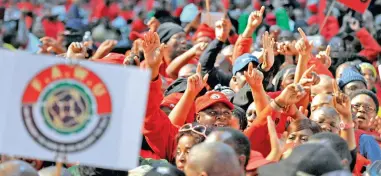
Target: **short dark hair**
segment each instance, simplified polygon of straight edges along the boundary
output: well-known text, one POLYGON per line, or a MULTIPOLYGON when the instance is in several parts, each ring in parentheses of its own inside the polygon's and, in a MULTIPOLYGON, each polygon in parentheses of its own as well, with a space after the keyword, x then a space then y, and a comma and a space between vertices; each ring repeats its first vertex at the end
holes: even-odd
POLYGON ((245 111, 240 107, 236 105, 234 105, 234 108, 232 114, 233 112, 233 117, 235 117, 239 119, 240 128, 241 130, 245 130, 247 126, 247 120, 245 111))
POLYGON ((351 99, 351 100, 359 95, 363 95, 362 94, 369 96, 374 102, 376 106, 376 113, 378 113, 379 109, 379 103, 376 93, 375 95, 372 91, 364 89, 359 89, 361 90, 357 90, 353 92, 349 95, 351 99))
POLYGON ((321 133, 315 134, 308 139, 313 139, 321 141, 327 141, 327 144, 329 144, 329 146, 337 152, 342 160, 347 159, 350 164, 352 161, 352 159, 347 142, 342 138, 338 135, 333 133, 327 132, 323 132, 321 133))
POLYGON ((232 137, 224 141, 226 143, 232 144, 232 147, 238 155, 242 155, 246 156, 246 160, 244 166, 246 167, 250 158, 250 142, 247 136, 240 131, 237 130, 229 127, 218 127, 220 128, 215 128, 214 131, 218 131, 230 133, 232 137))
POLYGON ((313 133, 314 134, 318 133, 322 131, 320 127, 317 123, 312 121, 309 119, 300 119, 291 123, 287 128, 287 132, 294 132, 303 130, 308 129, 310 129, 313 133))

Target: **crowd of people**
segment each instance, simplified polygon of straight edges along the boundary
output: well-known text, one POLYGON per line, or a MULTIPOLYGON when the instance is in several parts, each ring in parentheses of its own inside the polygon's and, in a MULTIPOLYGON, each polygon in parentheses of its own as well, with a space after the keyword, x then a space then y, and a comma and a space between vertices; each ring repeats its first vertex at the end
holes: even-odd
MULTIPOLYGON (((53 1, 35 0, 0 0, 0 49, 55 56, 59 59, 82 59, 105 64, 113 64, 151 70, 151 79, 146 112, 142 129, 142 141, 138 168, 132 168, 128 172, 98 168, 77 164, 65 163, 61 175, 117 175, 218 176, 266 175, 283 176, 308 175, 381 175, 381 113, 380 109, 381 91, 380 75, 377 69, 381 62, 381 0, 373 0, 365 13, 359 13, 334 0, 212 0, 208 1, 194 0, 60 0, 53 1), (211 12, 218 12, 221 18, 212 22, 211 12)), ((52 162, 1 155, 0 175, 54 175, 56 168, 52 162)))

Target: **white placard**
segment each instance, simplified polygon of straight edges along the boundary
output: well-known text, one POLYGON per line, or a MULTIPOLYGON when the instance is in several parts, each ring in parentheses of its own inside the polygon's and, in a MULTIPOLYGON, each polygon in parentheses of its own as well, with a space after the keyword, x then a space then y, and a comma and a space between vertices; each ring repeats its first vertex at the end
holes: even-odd
POLYGON ((145 113, 150 77, 149 71, 141 70, 135 67, 126 67, 110 64, 103 64, 87 61, 72 61, 53 56, 33 55, 22 52, 12 52, 0 49, 0 153, 44 160, 55 161, 56 152, 65 153, 69 163, 78 163, 98 167, 119 170, 128 170, 137 166, 141 142, 141 129, 145 113))
POLYGON ((224 17, 224 13, 220 12, 211 12, 209 13, 210 15, 210 19, 208 19, 209 17, 208 18, 208 14, 207 12, 202 12, 201 17, 201 24, 204 23, 209 25, 210 27, 215 28, 215 23, 219 20, 220 20, 224 17))

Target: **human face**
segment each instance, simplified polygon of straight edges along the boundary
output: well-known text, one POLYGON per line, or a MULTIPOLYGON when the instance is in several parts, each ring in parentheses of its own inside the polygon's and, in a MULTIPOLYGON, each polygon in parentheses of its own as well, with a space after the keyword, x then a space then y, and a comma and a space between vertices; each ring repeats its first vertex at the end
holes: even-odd
POLYGON ((376 78, 375 78, 373 73, 372 70, 368 69, 364 69, 362 72, 362 75, 363 73, 365 79, 366 79, 368 86, 368 88, 369 90, 373 88, 376 81, 376 78))
POLYGON ((323 131, 328 132, 339 134, 339 128, 338 126, 340 122, 339 123, 339 119, 340 117, 332 115, 322 111, 317 111, 311 115, 310 119, 315 122, 321 127, 323 131))
POLYGON ((249 128, 253 122, 257 115, 256 114, 256 107, 254 101, 253 104, 252 102, 246 112, 247 121, 248 123, 247 128, 249 128))
POLYGON ((225 127, 230 126, 230 122, 232 117, 232 112, 228 107, 228 106, 222 103, 217 103, 213 105, 202 111, 198 113, 198 117, 197 118, 198 122, 202 125, 220 127, 225 127))
POLYGON ((295 143, 297 145, 303 144, 307 142, 309 137, 313 135, 313 132, 309 129, 305 129, 300 131, 295 132, 291 132, 288 136, 286 141, 287 145, 289 143, 295 143))
POLYGON ((186 164, 188 156, 189 153, 191 149, 196 143, 196 142, 193 136, 187 135, 183 135, 179 140, 177 145, 176 154, 175 160, 177 168, 183 171, 186 164))
POLYGON ((239 72, 237 72, 232 78, 230 82, 230 88, 235 92, 239 92, 239 91, 246 83, 246 79, 243 73, 239 72))
POLYGON ((184 32, 180 32, 172 36, 168 42, 167 41, 168 52, 172 54, 170 56, 172 60, 176 58, 178 56, 184 53, 188 49, 186 43, 186 36, 184 32))
POLYGON ((311 86, 311 95, 313 99, 316 95, 321 94, 332 94, 333 92, 333 87, 331 82, 326 82, 322 80, 319 82, 320 83, 314 86, 311 86))
POLYGON ((194 42, 194 46, 195 45, 202 42, 209 43, 212 41, 209 37, 203 36, 202 37, 198 37, 196 41, 194 42))
POLYGON ((353 115, 354 113, 356 123, 358 124, 359 129, 366 130, 370 129, 369 128, 369 123, 370 119, 376 116, 376 106, 372 98, 367 95, 363 94, 362 94, 355 97, 351 100, 352 110, 353 115))
POLYGON ((331 95, 325 94, 318 94, 318 95, 314 97, 311 103, 311 112, 313 112, 321 107, 333 107, 333 97, 331 95))
POLYGON ((345 92, 348 96, 349 95, 353 92, 357 90, 364 89, 366 89, 367 88, 365 84, 363 82, 359 81, 354 81, 352 82, 351 82, 344 86, 344 94, 345 92))
POLYGON ((295 69, 290 69, 286 71, 285 75, 282 80, 281 87, 282 90, 286 87, 294 82, 295 73, 295 69))

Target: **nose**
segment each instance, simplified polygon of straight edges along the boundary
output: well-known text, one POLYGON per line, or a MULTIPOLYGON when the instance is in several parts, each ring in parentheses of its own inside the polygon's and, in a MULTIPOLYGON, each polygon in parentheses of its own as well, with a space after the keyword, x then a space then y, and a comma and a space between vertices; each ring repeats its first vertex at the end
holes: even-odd
POLYGON ((362 104, 360 107, 359 105, 358 112, 362 112, 365 113, 366 111, 364 106, 362 104))
POLYGON ((186 159, 185 157, 185 153, 183 151, 181 154, 180 152, 179 160, 181 163, 185 163, 186 159))

